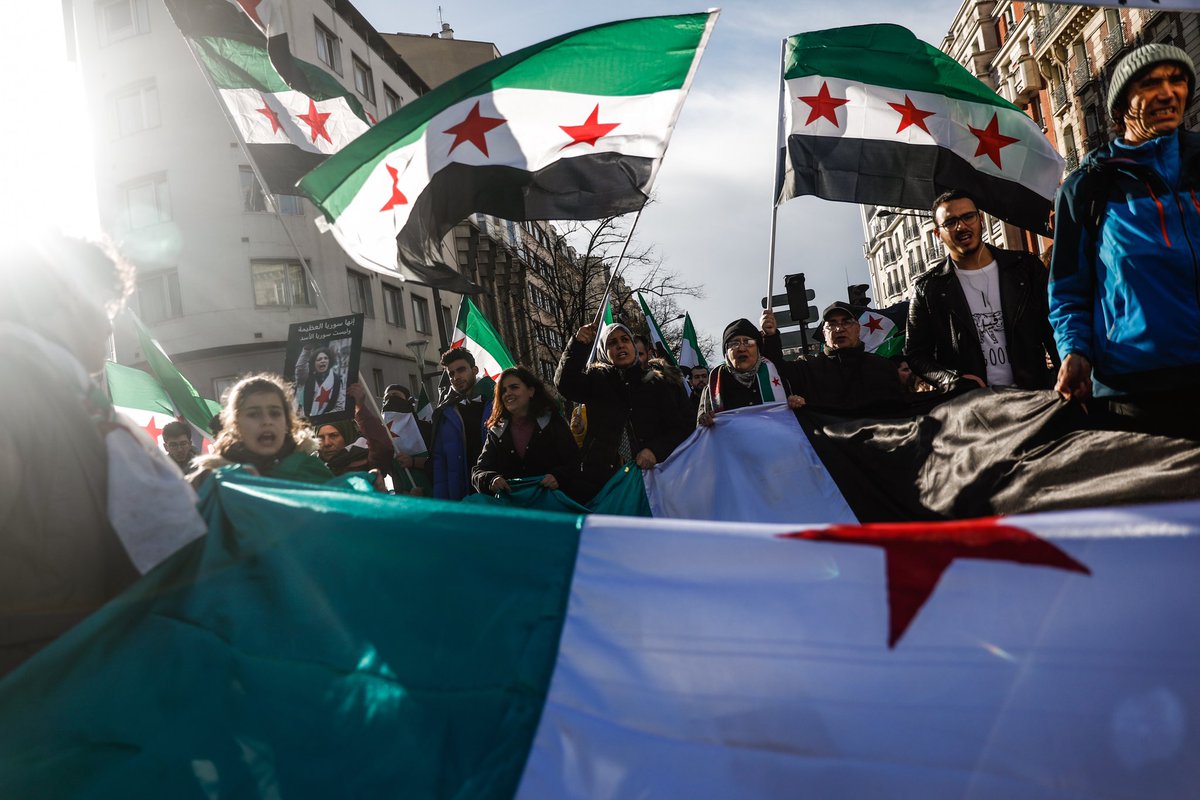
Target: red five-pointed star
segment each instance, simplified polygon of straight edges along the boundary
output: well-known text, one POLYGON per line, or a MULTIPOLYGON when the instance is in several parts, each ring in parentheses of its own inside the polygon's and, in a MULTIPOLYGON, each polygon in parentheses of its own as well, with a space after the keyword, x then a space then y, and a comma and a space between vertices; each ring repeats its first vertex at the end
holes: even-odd
POLYGON ((776 377, 772 379, 772 384, 776 386, 781 386, 781 382, 780 379, 776 377))
POLYGON ((812 124, 816 119, 825 118, 836 126, 839 126, 836 114, 836 109, 848 103, 848 99, 833 98, 830 93, 826 82, 823 81, 822 85, 817 95, 811 96, 799 96, 798 99, 810 106, 811 110, 804 125, 812 124))
POLYGON ((486 133, 497 127, 506 123, 506 119, 481 116, 479 110, 481 104, 477 101, 463 121, 444 131, 447 134, 453 134, 455 138, 449 150, 448 155, 464 142, 470 142, 485 156, 489 156, 486 138, 486 133))
POLYGON ((269 104, 265 97, 259 94, 263 101, 263 107, 256 109, 257 112, 264 115, 270 120, 272 128, 272 133, 277 132, 281 126, 276 112, 269 107, 269 104))
POLYGON ((385 164, 385 168, 391 177, 392 181, 392 193, 390 198, 380 210, 380 212, 391 210, 396 206, 408 203, 406 196, 399 190, 398 185, 399 172, 396 168, 385 164))
POLYGON ((582 143, 590 145, 594 147, 598 139, 606 135, 622 123, 599 123, 598 118, 598 103, 583 124, 574 126, 559 126, 573 141, 563 146, 560 150, 582 143))
POLYGON ((971 133, 978 138, 978 147, 973 156, 987 155, 998 168, 1002 168, 1000 152, 1002 148, 1021 140, 1004 135, 999 132, 997 115, 995 112, 987 127, 983 129, 968 126, 971 133))
POLYGON ((309 109, 307 115, 299 115, 297 118, 309 125, 311 132, 311 140, 314 144, 318 135, 322 136, 328 142, 332 145, 332 141, 325 128, 325 123, 332 113, 321 113, 316 109, 314 101, 310 98, 309 109))
POLYGON ((331 390, 327 387, 322 387, 318 392, 316 399, 317 405, 323 405, 328 402, 331 395, 331 390))
POLYGON ((1021 564, 1042 565, 1090 575, 1090 570, 1054 545, 1022 529, 998 523, 996 517, 970 520, 933 523, 885 523, 861 525, 833 525, 828 528, 785 534, 780 537, 878 546, 884 549, 889 611, 889 647, 895 646, 933 591, 943 572, 956 557, 1008 561, 1021 564))
POLYGON ((153 415, 148 422, 143 428, 149 436, 152 441, 157 441, 161 434, 163 429, 158 427, 157 426, 153 415))
POLYGON ((881 319, 870 315, 868 315, 868 321, 865 326, 870 331, 874 333, 882 330, 881 319))
POLYGON ((925 123, 927 117, 935 115, 935 112, 921 110, 914 105, 906 93, 903 104, 895 103, 887 103, 890 107, 902 116, 896 132, 901 132, 913 124, 928 133, 931 133, 925 123))

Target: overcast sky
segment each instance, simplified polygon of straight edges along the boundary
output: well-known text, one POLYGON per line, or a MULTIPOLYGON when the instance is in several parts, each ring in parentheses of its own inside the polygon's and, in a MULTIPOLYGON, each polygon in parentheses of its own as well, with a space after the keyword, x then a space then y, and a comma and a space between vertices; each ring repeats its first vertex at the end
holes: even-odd
MULTIPOLYGON (((718 336, 728 322, 742 315, 755 320, 766 288, 780 44, 781 39, 803 31, 882 22, 901 23, 927 42, 938 45, 959 5, 945 0, 838 0, 834 2, 743 0, 724 6, 655 185, 658 202, 647 209, 638 225, 638 239, 657 245, 666 264, 706 287, 706 298, 683 303, 700 329, 718 336)), ((868 282, 857 206, 805 197, 789 201, 780 208, 775 293, 781 293, 784 273, 804 272, 820 306, 845 297, 845 284, 868 282)), ((442 14, 458 38, 494 42, 503 54, 570 30, 621 18, 705 10, 700 4, 611 1, 598 3, 441 0, 442 14)), ((439 29, 437 1, 352 0, 372 24, 383 32, 431 33, 439 29)))

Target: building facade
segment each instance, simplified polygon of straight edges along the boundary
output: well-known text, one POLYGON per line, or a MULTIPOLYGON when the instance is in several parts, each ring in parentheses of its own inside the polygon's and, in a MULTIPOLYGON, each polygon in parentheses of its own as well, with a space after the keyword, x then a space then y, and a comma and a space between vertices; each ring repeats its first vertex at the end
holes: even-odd
MULTIPOLYGON (((219 398, 242 373, 282 370, 288 326, 305 320, 362 312, 366 319, 360 372, 369 390, 378 393, 389 382, 416 388, 435 371, 439 348, 448 341, 458 298, 356 266, 329 235, 317 231, 313 206, 298 196, 265 197, 220 103, 161 2, 153 0, 100 0, 74 4, 74 23, 93 124, 97 193, 102 225, 139 270, 133 307, 181 370, 203 395, 219 398)), ((323 67, 354 91, 369 116, 378 120, 427 91, 429 86, 346 0, 291 0, 282 6, 296 57, 323 67)), ((119 324, 115 355, 122 363, 139 364, 143 359, 136 339, 119 324)))

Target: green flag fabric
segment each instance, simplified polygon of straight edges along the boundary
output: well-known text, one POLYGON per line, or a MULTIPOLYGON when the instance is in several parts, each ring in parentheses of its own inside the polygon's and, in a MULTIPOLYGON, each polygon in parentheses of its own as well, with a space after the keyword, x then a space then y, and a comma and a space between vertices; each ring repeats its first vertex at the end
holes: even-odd
POLYGON ((517 364, 495 328, 474 303, 469 296, 464 295, 461 300, 456 324, 452 336, 451 347, 462 347, 471 352, 480 371, 480 377, 494 380, 504 370, 517 364))
POLYGON ((652 348, 657 356, 666 360, 678 368, 678 362, 668 346, 659 326, 643 296, 639 292, 637 296, 647 324, 652 348))
POLYGON ((133 321, 137 331, 143 356, 172 403, 178 415, 185 419, 195 428, 211 439, 212 434, 210 426, 213 415, 221 409, 218 405, 202 398, 186 378, 180 373, 161 346, 150 334, 143 323, 131 312, 127 312, 133 321))
POLYGON ((680 357, 678 363, 686 367, 694 367, 699 366, 708 368, 708 364, 698 343, 696 331, 688 313, 684 320, 680 357))

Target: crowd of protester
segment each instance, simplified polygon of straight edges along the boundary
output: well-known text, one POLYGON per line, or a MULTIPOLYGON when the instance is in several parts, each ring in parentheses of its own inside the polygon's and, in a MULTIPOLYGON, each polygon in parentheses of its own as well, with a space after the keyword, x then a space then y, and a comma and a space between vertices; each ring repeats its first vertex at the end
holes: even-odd
POLYGON ((164 448, 151 447, 115 413, 93 376, 102 370, 110 318, 130 291, 130 275, 118 257, 96 245, 53 237, 31 249, 9 252, 1 265, 11 301, 0 308, 0 341, 10 373, 23 379, 4 406, 2 504, 7 525, 0 552, 21 552, 21 559, 0 558, 0 675, 126 587, 161 556, 139 556, 146 530, 166 524, 181 541, 201 534, 179 522, 214 471, 234 465, 277 479, 324 483, 346 473, 364 472, 377 490, 458 501, 471 493, 504 493, 525 478, 586 504, 618 471, 630 465, 649 470, 667 460, 696 427, 720 426, 723 413, 765 403, 785 403, 799 415, 821 413, 861 419, 909 416, 966 392, 1003 389, 1056 390, 1067 401, 1087 402, 1095 424, 1177 437, 1200 438, 1193 397, 1200 378, 1200 135, 1183 130, 1183 113, 1195 87, 1195 66, 1179 48, 1156 44, 1137 49, 1114 69, 1108 100, 1118 136, 1065 181, 1057 204, 1055 245, 1048 269, 1031 254, 1001 250, 984 241, 979 199, 960 189, 939 196, 930 210, 948 255, 914 282, 904 355, 888 360, 864 350, 858 308, 836 301, 821 313, 822 352, 786 359, 773 312, 732 321, 722 333, 722 362, 714 368, 667 364, 626 324, 583 325, 563 353, 552 385, 522 365, 483 379, 471 351, 452 347, 440 359, 448 386, 428 423, 417 419, 411 391, 389 385, 379 403, 419 433, 406 450, 399 450, 366 388, 352 381, 344 394, 354 403, 353 417, 311 426, 307 418, 340 410, 320 403, 319 388, 339 395, 328 350, 302 353, 295 389, 276 374, 246 376, 233 387, 213 425, 209 452, 198 454, 190 426, 174 422, 163 431, 164 448), (125 499, 154 489, 152 514, 122 515, 125 499))

